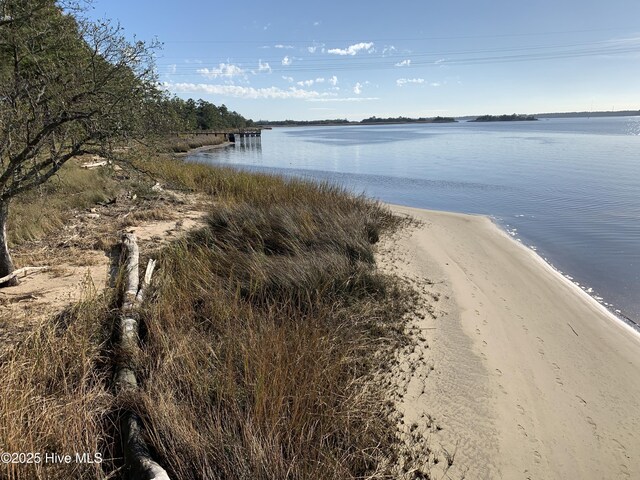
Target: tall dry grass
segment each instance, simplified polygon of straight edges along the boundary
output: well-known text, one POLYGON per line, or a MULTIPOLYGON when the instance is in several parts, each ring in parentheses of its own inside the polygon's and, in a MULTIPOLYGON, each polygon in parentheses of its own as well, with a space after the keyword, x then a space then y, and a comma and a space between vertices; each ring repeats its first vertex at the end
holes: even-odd
POLYGON ((222 135, 186 135, 177 136, 163 139, 160 143, 160 147, 163 151, 175 153, 185 153, 192 149, 208 146, 214 146, 223 144, 227 139, 222 135))
POLYGON ((37 240, 60 229, 71 217, 74 211, 87 208, 114 196, 118 186, 111 171, 107 168, 93 169, 81 169, 81 161, 71 161, 64 165, 57 175, 40 187, 19 196, 11 202, 7 229, 11 246, 32 240, 37 240))
POLYGON ((138 412, 146 420, 153 446, 174 478, 263 478, 381 478, 388 474, 385 463, 393 454, 393 430, 387 419, 383 390, 370 380, 385 360, 381 352, 391 350, 400 340, 400 319, 409 299, 392 280, 376 272, 370 243, 395 220, 377 204, 348 196, 333 187, 305 185, 305 194, 292 195, 285 190, 303 188, 295 181, 283 184, 278 201, 246 201, 216 208, 210 215, 207 228, 166 250, 161 259, 159 283, 146 315, 147 334, 144 356, 144 390, 138 412))
MULTIPOLYGON (((111 447, 114 443, 108 418, 113 404, 106 366, 109 360, 103 355, 110 335, 109 301, 103 297, 96 297, 88 286, 86 299, 54 318, 30 326, 30 331, 20 343, 2 345, 0 353, 0 451, 33 455, 30 462, 1 462, 0 467, 0 479, 12 479, 55 480, 105 478, 105 471, 113 470, 111 447), (92 457, 98 451, 108 459, 101 465, 75 462, 75 453, 89 453, 92 457), (47 461, 46 454, 70 455, 74 457, 71 463, 47 461)), ((2 319, 8 322, 17 320, 13 317, 2 319)))
POLYGON ((399 221, 377 203, 350 196, 337 187, 163 160, 136 160, 135 165, 164 183, 210 194, 216 201, 205 228, 163 249, 155 284, 143 313, 142 352, 137 360, 141 390, 137 395, 113 396, 110 387, 113 365, 111 338, 115 294, 79 305, 63 318, 46 321, 24 341, 2 355, 1 361, 0 446, 11 451, 99 452, 108 460, 100 465, 0 466, 0 479, 59 479, 119 478, 123 474, 116 418, 121 408, 134 409, 141 417, 154 455, 175 479, 389 478, 388 461, 394 454, 394 428, 387 416, 383 388, 370 380, 391 356, 386 354, 402 342, 401 318, 411 299, 393 280, 377 273, 371 247, 383 231, 397 227, 399 221))

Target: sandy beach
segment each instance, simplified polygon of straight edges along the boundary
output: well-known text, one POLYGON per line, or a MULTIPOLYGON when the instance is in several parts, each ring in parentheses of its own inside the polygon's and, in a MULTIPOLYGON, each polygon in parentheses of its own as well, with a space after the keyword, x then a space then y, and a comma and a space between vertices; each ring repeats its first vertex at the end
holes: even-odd
POLYGON ((427 433, 432 458, 453 458, 451 462, 438 461, 427 467, 436 478, 499 479, 609 479, 640 478, 640 337, 528 249, 509 237, 487 218, 393 206, 396 213, 415 217, 421 224, 401 232, 380 247, 381 268, 407 278, 433 306, 410 321, 409 329, 420 338, 415 351, 401 359, 400 370, 407 373, 395 402, 404 426, 427 433), (416 357, 427 361, 406 369, 416 357))

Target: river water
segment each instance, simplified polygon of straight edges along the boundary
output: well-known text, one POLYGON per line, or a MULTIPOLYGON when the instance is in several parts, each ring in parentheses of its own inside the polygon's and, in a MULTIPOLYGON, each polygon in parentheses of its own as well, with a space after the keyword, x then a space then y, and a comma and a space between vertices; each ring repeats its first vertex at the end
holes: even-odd
POLYGON ((187 159, 191 161, 338 183, 356 193, 363 193, 386 202, 422 208, 489 215, 516 239, 531 248, 614 312, 640 324, 640 117, 610 117, 606 118, 560 118, 526 122, 471 123, 279 128, 263 131, 261 141, 253 139, 228 148, 191 154, 187 159))

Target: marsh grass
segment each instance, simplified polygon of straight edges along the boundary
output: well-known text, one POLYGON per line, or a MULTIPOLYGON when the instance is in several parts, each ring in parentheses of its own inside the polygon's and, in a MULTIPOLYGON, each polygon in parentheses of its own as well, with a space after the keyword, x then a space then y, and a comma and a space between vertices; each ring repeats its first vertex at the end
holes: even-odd
POLYGON ((142 313, 142 351, 138 361, 140 394, 114 397, 110 389, 113 365, 111 339, 115 293, 80 303, 63 318, 47 320, 21 342, 1 355, 0 444, 12 451, 100 452, 109 460, 101 465, 16 466, 1 474, 0 478, 25 479, 119 478, 121 462, 115 426, 120 409, 132 409, 140 415, 154 456, 175 479, 322 479, 389 478, 394 453, 395 427, 388 416, 383 386, 371 380, 403 340, 402 315, 411 305, 411 296, 394 280, 377 272, 371 247, 382 232, 398 227, 400 221, 378 203, 350 196, 337 187, 160 159, 151 161, 139 158, 133 161, 137 168, 173 187, 210 194, 214 205, 204 228, 162 249, 154 285, 142 313))
POLYGON ((175 153, 185 153, 192 149, 208 146, 215 146, 224 143, 226 140, 223 135, 182 135, 169 138, 163 139, 160 146, 163 151, 175 153))
POLYGON ((393 430, 388 423, 382 389, 371 382, 373 373, 384 366, 382 351, 389 351, 402 342, 400 320, 410 300, 405 292, 392 280, 378 274, 374 266, 371 241, 397 221, 376 203, 348 196, 336 188, 288 182, 269 190, 270 201, 258 201, 253 197, 214 208, 205 228, 163 252, 158 283, 146 314, 144 394, 140 413, 147 421, 153 445, 175 478, 292 478, 342 478, 384 477, 386 461, 393 455, 393 430))
POLYGON ((109 461, 102 465, 76 463, 64 464, 45 463, 44 455, 48 453, 67 454, 104 452, 107 458, 113 441, 104 420, 113 402, 108 386, 109 380, 106 375, 104 349, 109 337, 109 299, 95 296, 88 285, 85 299, 55 318, 36 324, 20 342, 3 348, 0 358, 0 443, 3 452, 38 452, 42 461, 29 464, 3 463, 0 469, 0 479, 47 479, 104 478, 103 468, 109 461))

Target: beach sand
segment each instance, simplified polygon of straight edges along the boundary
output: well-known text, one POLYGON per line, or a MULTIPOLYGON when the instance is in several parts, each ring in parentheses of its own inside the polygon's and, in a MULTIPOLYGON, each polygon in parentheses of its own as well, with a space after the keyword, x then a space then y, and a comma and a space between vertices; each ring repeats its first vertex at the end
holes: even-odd
POLYGON ((417 218, 422 224, 408 229, 383 242, 378 258, 382 269, 409 279, 432 305, 409 322, 416 348, 400 357, 395 405, 402 416, 399 426, 408 442, 414 430, 422 434, 425 440, 412 446, 425 463, 424 472, 431 472, 432 478, 501 479, 611 479, 640 478, 640 337, 531 251, 509 237, 485 217, 390 206, 395 212, 417 218))

